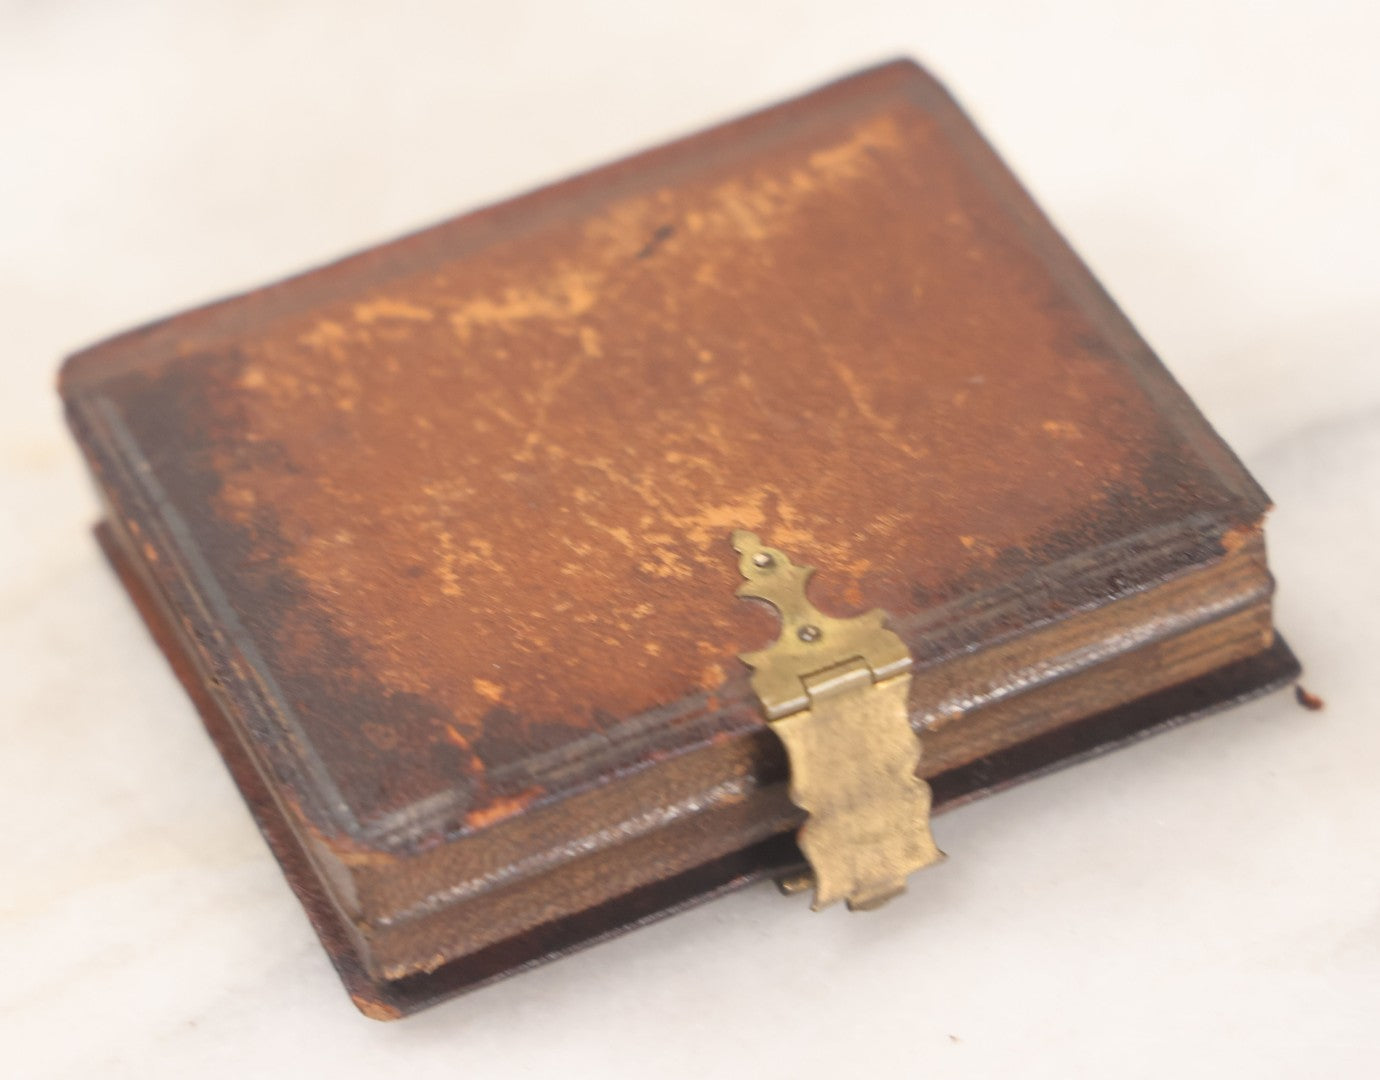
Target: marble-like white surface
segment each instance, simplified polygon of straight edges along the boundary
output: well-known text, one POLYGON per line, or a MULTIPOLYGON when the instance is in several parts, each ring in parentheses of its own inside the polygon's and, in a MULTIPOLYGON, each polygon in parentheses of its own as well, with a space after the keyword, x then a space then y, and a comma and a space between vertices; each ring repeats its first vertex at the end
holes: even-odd
POLYGON ((0 1064, 4 1077, 450 1076, 1374 1076, 1380 1073, 1380 383, 1380 24, 1370 3, 1068 2, 569 4, 138 3, 0 0, 0 1064), (948 815, 936 827, 950 860, 876 915, 809 914, 763 886, 392 1026, 355 1014, 192 712, 85 531, 97 512, 50 387, 59 355, 112 331, 285 273, 747 108, 898 51, 925 57, 948 81, 1278 502, 1270 533, 1282 624, 1328 708, 1312 714, 1280 695, 948 815))

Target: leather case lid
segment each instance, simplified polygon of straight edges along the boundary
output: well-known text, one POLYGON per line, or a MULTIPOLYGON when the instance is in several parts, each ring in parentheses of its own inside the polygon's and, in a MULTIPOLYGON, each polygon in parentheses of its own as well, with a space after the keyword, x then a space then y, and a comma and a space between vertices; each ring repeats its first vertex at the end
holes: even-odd
POLYGON ((905 61, 849 78, 806 97, 279 284, 139 330, 72 358, 62 381, 73 422, 109 496, 279 796, 314 833, 341 847, 409 851, 457 836, 758 721, 737 655, 774 636, 772 615, 740 601, 728 531, 743 526, 820 567, 814 599, 839 614, 883 606, 924 666, 1220 556, 1265 513, 1266 499, 942 89, 905 61), (928 634, 944 612, 1020 583, 1033 597, 1010 616, 928 634))

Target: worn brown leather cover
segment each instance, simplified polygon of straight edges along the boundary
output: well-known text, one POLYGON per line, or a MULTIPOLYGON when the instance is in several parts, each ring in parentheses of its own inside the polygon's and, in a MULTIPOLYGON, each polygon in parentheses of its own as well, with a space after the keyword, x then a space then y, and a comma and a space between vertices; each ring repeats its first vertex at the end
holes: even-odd
POLYGON ((1261 526, 1265 496, 944 91, 914 64, 899 61, 780 106, 300 276, 133 332, 71 357, 61 379, 70 419, 109 506, 106 542, 212 727, 291 875, 336 922, 334 956, 351 955, 357 999, 385 1016, 445 993, 447 966, 497 955, 468 985, 794 860, 781 763, 736 657, 775 636, 771 614, 738 600, 729 531, 742 526, 819 568, 813 599, 839 615, 882 606, 917 658, 913 714, 936 785, 1022 747, 1045 745, 1045 761, 997 770, 996 783, 1189 712, 1181 696, 1221 671, 1214 702, 1287 678, 1292 660, 1273 636, 1261 526), (1139 725, 1058 745, 1058 733, 1120 709, 1139 725), (400 986, 441 979, 410 998, 400 986), (1178 692, 1180 705, 1137 705, 1178 692))

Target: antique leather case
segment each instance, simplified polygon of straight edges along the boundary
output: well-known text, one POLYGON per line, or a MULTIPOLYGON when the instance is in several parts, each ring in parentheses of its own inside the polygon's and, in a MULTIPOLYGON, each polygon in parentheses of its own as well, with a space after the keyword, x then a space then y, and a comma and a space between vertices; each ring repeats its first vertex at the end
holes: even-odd
MULTIPOLYGON (((60 380, 70 419, 108 507, 100 537, 192 696, 358 1005, 371 1016, 394 1016, 801 861, 784 755, 739 659, 776 637, 772 612, 737 598, 736 528, 819 568, 810 598, 834 615, 879 608, 915 660, 907 705, 937 808, 1288 680, 1296 667, 1272 628, 1261 491, 945 92, 914 64, 898 61, 779 106, 278 284, 134 331, 70 358, 60 380)), ((807 917, 784 899, 782 918, 807 917)))

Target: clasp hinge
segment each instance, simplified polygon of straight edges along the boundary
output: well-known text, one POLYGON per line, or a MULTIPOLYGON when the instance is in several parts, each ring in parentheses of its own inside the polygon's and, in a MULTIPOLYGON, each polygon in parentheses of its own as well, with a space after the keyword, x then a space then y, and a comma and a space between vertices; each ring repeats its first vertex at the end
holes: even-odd
POLYGON ((782 551, 763 546, 755 534, 740 529, 732 535, 745 582, 737 594, 770 602, 782 616, 782 631, 773 646, 740 657, 753 669, 752 682, 771 727, 783 741, 790 763, 790 799, 809 814, 797 840, 812 870, 816 910, 842 899, 853 909, 873 909, 904 890, 909 874, 943 858, 930 831, 931 789, 915 775, 921 754, 920 741, 909 725, 907 701, 912 659, 902 640, 885 626, 885 613, 877 609, 853 618, 837 619, 817 611, 804 593, 814 568, 794 565, 782 551))

